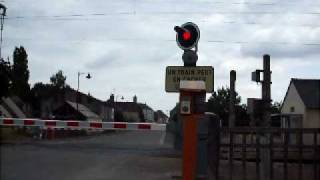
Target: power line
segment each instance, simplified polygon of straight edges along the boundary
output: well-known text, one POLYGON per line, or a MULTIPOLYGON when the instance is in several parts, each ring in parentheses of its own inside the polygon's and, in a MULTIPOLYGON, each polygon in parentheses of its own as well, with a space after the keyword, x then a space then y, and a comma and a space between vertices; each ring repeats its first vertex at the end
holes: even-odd
MULTIPOLYGON (((294 1, 281 2, 277 1, 267 1, 263 2, 243 1, 213 1, 209 0, 203 1, 193 1, 179 0, 175 0, 174 2, 171 0, 166 1, 162 0, 158 1, 152 0, 147 1, 135 0, 137 4, 151 4, 162 3, 160 4, 169 3, 181 3, 188 4, 192 3, 203 4, 214 4, 241 5, 250 5, 265 6, 284 5, 297 5, 303 3, 307 5, 312 5, 312 6, 316 5, 320 5, 320 2, 302 2, 298 0, 294 1)), ((0 2, 5 2, 5 0, 0 0, 0 2)), ((15 0, 16 2, 19 2, 19 0, 15 0)), ((80 1, 78 0, 77 4, 80 1)), ((14 0, 10 0, 10 1, 14 1, 14 0)), ((88 0, 84 0, 85 2, 88 0)), ((111 4, 108 2, 107 2, 107 3, 111 4)), ((20 0, 23 1, 25 0, 20 0)))
MULTIPOLYGON (((5 38, 8 40, 18 39, 19 40, 28 40, 34 42, 43 42, 54 43, 52 42, 59 43, 64 43, 68 42, 73 43, 84 43, 99 42, 118 41, 131 42, 135 42, 135 43, 139 42, 146 43, 144 42, 158 43, 162 43, 175 42, 175 40, 169 39, 158 39, 155 41, 154 39, 136 38, 112 38, 96 40, 89 40, 85 39, 81 40, 69 40, 71 41, 65 40, 61 41, 47 40, 41 39, 43 40, 36 40, 32 38, 5 38)), ((201 42, 207 43, 222 44, 234 44, 238 45, 255 44, 264 44, 277 45, 290 46, 294 45, 305 46, 309 46, 320 47, 320 42, 292 42, 280 41, 282 42, 274 41, 240 41, 242 40, 236 41, 231 41, 223 40, 215 39, 217 40, 211 39, 213 40, 202 40, 201 42)))
POLYGON ((267 44, 284 45, 295 45, 312 46, 320 46, 320 41, 319 43, 317 42, 312 43, 306 42, 299 43, 293 42, 271 42, 265 41, 260 42, 246 41, 232 41, 216 40, 209 40, 205 42, 212 43, 223 43, 240 44, 267 44))
POLYGON ((173 11, 169 11, 147 12, 143 12, 128 11, 124 12, 120 12, 102 13, 80 14, 76 14, 56 15, 44 15, 24 16, 9 16, 5 19, 11 20, 9 19, 22 19, 49 18, 55 18, 76 17, 82 17, 101 16, 122 15, 154 15, 152 14, 159 15, 177 15, 182 14, 180 15, 197 14, 236 14, 234 15, 241 14, 259 14, 263 15, 265 14, 269 14, 276 15, 274 14, 281 15, 285 14, 304 15, 320 15, 320 12, 295 12, 265 11, 251 11, 231 12, 222 12, 224 11, 218 12, 191 12, 173 11))
MULTIPOLYGON (((8 18, 4 18, 9 20, 18 19, 25 20, 25 19, 29 20, 46 21, 89 21, 102 20, 106 20, 104 19, 98 18, 100 19, 94 18, 88 18, 86 17, 93 16, 107 16, 103 14, 92 14, 87 16, 83 16, 79 14, 76 14, 72 15, 68 15, 64 16, 64 15, 55 16, 51 16, 51 18, 48 16, 32 16, 34 17, 38 17, 34 19, 28 19, 28 17, 19 16, 8 18)), ((273 23, 265 23, 252 21, 248 22, 244 22, 231 20, 232 21, 226 21, 218 22, 217 24, 221 23, 224 24, 228 24, 249 25, 265 25, 269 26, 272 25, 287 26, 291 26, 306 27, 315 28, 320 27, 320 24, 297 24, 283 23, 279 24, 273 23)), ((171 19, 157 19, 158 22, 176 22, 180 20, 175 19, 169 20, 171 19)), ((205 18, 201 20, 198 20, 198 22, 203 23, 211 22, 205 18)), ((116 21, 132 21, 132 19, 119 19, 116 21)), ((138 20, 141 21, 146 21, 149 19, 144 19, 142 20, 138 20)), ((126 13, 122 13, 120 14, 124 14, 126 13)))
POLYGON ((42 15, 24 16, 9 16, 5 19, 11 20, 10 19, 43 19, 49 18, 53 19, 58 18, 78 17, 84 17, 99 16, 103 16, 120 15, 134 15, 134 12, 115 12, 111 13, 100 13, 82 14, 74 14, 56 15, 42 15))
POLYGON ((319 3, 309 2, 294 1, 284 2, 271 1, 261 2, 243 1, 245 2, 237 1, 239 2, 233 1, 235 2, 225 1, 188 1, 182 0, 178 1, 176 0, 173 2, 172 0, 168 1, 162 1, 164 0, 158 1, 150 0, 152 1, 138 1, 134 3, 139 4, 155 4, 159 3, 164 4, 171 4, 175 3, 179 4, 183 3, 184 4, 207 4, 226 5, 239 5, 258 6, 283 6, 281 5, 290 6, 300 5, 302 4, 315 7, 316 6, 320 6, 320 1, 319 3))
MULTIPOLYGON (((315 28, 320 27, 320 24, 292 24, 286 23, 288 24, 284 23, 278 24, 266 23, 252 22, 254 21, 250 22, 245 22, 229 21, 223 21, 222 23, 226 24, 230 24, 247 25, 265 25, 269 26, 272 25, 289 26, 307 27, 315 28)), ((208 20, 204 20, 204 22, 209 22, 208 20)))
POLYGON ((181 15, 196 14, 205 14, 203 15, 210 14, 236 14, 234 15, 241 14, 259 14, 263 15, 265 14, 269 14, 276 15, 274 14, 281 15, 286 14, 305 15, 320 15, 320 12, 290 12, 272 11, 248 11, 230 12, 223 11, 209 12, 191 12, 173 11, 164 11, 162 12, 145 12, 140 14, 154 14, 169 15, 173 14, 174 15, 178 14, 176 15, 183 14, 181 15))
MULTIPOLYGON (((263 6, 275 6, 286 5, 284 6, 291 5, 301 5, 298 3, 302 3, 298 1, 292 2, 247 2, 249 1, 245 2, 218 2, 202 1, 209 4, 224 4, 241 5, 246 5, 263 6)), ((320 3, 308 3, 305 5, 312 6, 319 6, 320 4, 320 3)))

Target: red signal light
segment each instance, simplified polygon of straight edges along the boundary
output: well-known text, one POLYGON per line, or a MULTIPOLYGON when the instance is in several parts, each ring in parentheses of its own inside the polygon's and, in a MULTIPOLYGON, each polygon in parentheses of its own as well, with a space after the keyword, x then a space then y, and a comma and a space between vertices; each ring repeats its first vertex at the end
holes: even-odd
POLYGON ((191 22, 188 22, 180 26, 175 26, 174 29, 176 32, 176 40, 177 44, 181 49, 186 50, 191 49, 196 46, 200 37, 200 33, 199 29, 197 25, 191 22))
POLYGON ((189 40, 191 37, 191 33, 187 31, 186 30, 183 34, 183 39, 185 40, 189 40))

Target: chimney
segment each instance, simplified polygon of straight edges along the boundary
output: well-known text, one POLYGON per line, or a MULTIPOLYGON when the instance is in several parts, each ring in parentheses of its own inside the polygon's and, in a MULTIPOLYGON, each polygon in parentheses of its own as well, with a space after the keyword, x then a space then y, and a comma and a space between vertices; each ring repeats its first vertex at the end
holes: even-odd
POLYGON ((133 98, 133 102, 136 103, 137 103, 137 98, 136 94, 133 98))
POLYGON ((110 99, 109 99, 111 103, 114 103, 114 94, 111 94, 110 97, 110 99))

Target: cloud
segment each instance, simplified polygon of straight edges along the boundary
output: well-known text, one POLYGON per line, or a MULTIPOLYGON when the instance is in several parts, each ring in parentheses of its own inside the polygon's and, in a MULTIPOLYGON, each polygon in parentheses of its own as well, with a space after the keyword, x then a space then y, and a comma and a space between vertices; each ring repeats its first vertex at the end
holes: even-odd
POLYGON ((300 44, 296 45, 292 44, 283 44, 285 45, 277 44, 272 44, 272 43, 268 45, 264 44, 261 44, 243 45, 241 49, 241 51, 244 56, 249 56, 258 57, 262 55, 263 54, 268 54, 273 57, 278 58, 293 58, 297 59, 306 58, 304 57, 319 55, 320 49, 320 43, 318 47, 318 45, 306 45, 300 44))
POLYGON ((114 67, 118 65, 119 66, 121 62, 118 61, 121 60, 121 53, 119 53, 119 48, 118 50, 114 49, 99 57, 95 60, 91 61, 87 63, 87 67, 90 69, 97 69, 95 70, 103 69, 107 67, 109 67, 110 69, 111 66, 114 67))
POLYGON ((65 0, 57 1, 45 0, 41 1, 30 0, 26 4, 24 0, 5 1, 8 11, 8 19, 6 19, 4 28, 3 57, 11 56, 14 46, 23 45, 27 50, 29 56, 30 82, 49 81, 49 77, 61 68, 67 76, 67 82, 73 87, 77 87, 77 71, 92 73, 93 78, 89 80, 80 78, 80 90, 104 100, 108 98, 111 92, 124 96, 129 101, 136 94, 141 102, 146 102, 156 109, 170 110, 178 99, 178 94, 168 94, 164 90, 165 67, 171 65, 183 65, 181 58, 183 51, 176 46, 173 27, 189 21, 197 23, 201 30, 198 65, 209 65, 215 67, 215 89, 229 84, 229 71, 234 68, 237 72, 237 88, 244 102, 247 97, 261 97, 261 87, 250 81, 250 72, 262 68, 262 55, 267 53, 271 54, 271 63, 273 74, 272 95, 275 100, 282 100, 291 77, 320 77, 319 67, 320 51, 320 46, 303 44, 320 43, 320 26, 317 15, 302 13, 309 12, 316 12, 317 8, 312 5, 313 1, 275 1, 274 5, 262 5, 258 2, 246 3, 234 3, 226 1, 219 3, 207 1, 190 0, 186 1, 151 1, 147 0, 135 1, 130 0, 120 1, 107 1, 65 0), (11 18, 17 16, 25 17, 18 19, 11 18), (272 12, 270 13, 253 13, 249 12, 272 12))
POLYGON ((256 57, 266 53, 278 58, 284 58, 288 57, 293 58, 305 58, 303 57, 318 55, 320 48, 320 44, 317 45, 318 40, 317 36, 320 35, 320 31, 317 27, 316 29, 308 27, 303 28, 299 27, 294 28, 284 27, 274 25, 274 26, 267 28, 257 28, 251 35, 247 40, 248 44, 241 46, 241 50, 242 54, 249 56, 254 56, 256 57))

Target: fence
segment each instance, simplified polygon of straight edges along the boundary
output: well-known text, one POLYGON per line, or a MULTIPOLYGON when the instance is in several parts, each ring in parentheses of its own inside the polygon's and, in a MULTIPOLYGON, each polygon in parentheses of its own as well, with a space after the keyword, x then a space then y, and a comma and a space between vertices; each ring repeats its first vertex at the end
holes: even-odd
POLYGON ((235 179, 272 179, 277 179, 290 180, 294 179, 303 180, 301 179, 320 180, 320 175, 320 128, 296 129, 272 128, 260 128, 256 127, 250 128, 220 128, 216 123, 212 123, 209 127, 209 169, 214 179, 226 179, 230 180, 235 179))

